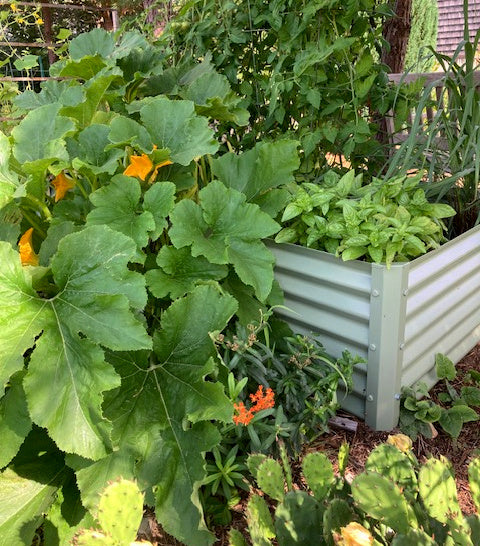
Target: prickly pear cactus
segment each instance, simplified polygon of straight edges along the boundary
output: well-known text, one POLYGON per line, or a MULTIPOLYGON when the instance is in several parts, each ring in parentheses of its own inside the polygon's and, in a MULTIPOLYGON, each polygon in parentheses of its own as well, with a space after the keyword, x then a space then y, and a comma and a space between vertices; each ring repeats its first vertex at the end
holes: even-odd
POLYGON ((284 488, 285 490, 284 474, 281 465, 276 461, 274 459, 268 458, 258 467, 257 476, 257 482, 260 489, 269 496, 275 500, 282 501, 285 495, 284 488))
POLYGON ((275 533, 273 521, 266 502, 263 498, 257 495, 253 495, 249 500, 247 506, 247 515, 248 527, 253 546, 271 546, 271 539, 275 538, 275 533))
POLYGON ((333 533, 348 525, 355 518, 355 514, 349 504, 344 499, 333 498, 328 504, 323 516, 323 536, 328 546, 334 546, 335 543, 333 537, 333 533))
POLYGON ((283 501, 277 507, 275 514, 275 529, 279 546, 309 545, 318 543, 323 534, 323 516, 324 508, 319 502, 305 491, 295 490, 287 493, 283 501))
POLYGON ((400 535, 396 536, 392 542, 391 546, 437 546, 437 542, 427 535, 424 531, 417 529, 411 529, 408 533, 404 535, 400 535))
POLYGON ((101 495, 97 512, 97 520, 102 530, 82 530, 75 540, 75 544, 79 546, 124 546, 132 544, 140 544, 135 541, 143 513, 143 496, 138 487, 133 481, 121 479, 109 485, 101 495))
POLYGON ((247 546, 247 542, 243 536, 239 531, 235 529, 231 529, 229 535, 229 546, 247 546))
POLYGON ((475 505, 477 512, 480 512, 480 457, 471 461, 468 468, 469 483, 472 499, 475 505))
POLYGON ((374 449, 370 454, 365 465, 365 470, 373 471, 385 477, 390 479, 402 489, 415 497, 418 491, 418 484, 416 474, 411 460, 406 453, 399 450, 396 446, 388 444, 381 444, 374 449))
POLYGON ((371 517, 378 520, 398 532, 404 534, 408 532, 410 528, 418 528, 418 523, 412 508, 407 502, 401 490, 395 483, 379 474, 371 471, 366 471, 355 478, 352 483, 352 494, 356 504, 371 517))
POLYGON ((429 516, 448 526, 455 546, 474 546, 471 537, 471 530, 466 520, 461 511, 458 501, 455 481, 447 461, 438 459, 429 459, 421 468, 419 472, 419 492, 429 516))
POLYGON ((257 480, 258 470, 259 466, 268 458, 267 455, 258 453, 259 454, 250 454, 247 459, 247 466, 250 473, 251 473, 255 480, 257 480))
POLYGON ((322 453, 317 452, 307 454, 304 459, 302 465, 303 474, 310 489, 317 500, 322 501, 327 495, 331 487, 335 482, 335 477, 332 464, 326 455, 322 453))

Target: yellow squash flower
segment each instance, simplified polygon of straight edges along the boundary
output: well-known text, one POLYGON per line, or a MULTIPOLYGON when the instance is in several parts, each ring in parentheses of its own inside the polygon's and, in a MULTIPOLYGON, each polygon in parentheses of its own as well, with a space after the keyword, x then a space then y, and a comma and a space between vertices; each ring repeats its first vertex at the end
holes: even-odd
POLYGON ((36 18, 36 23, 39 25, 43 25, 44 23, 43 19, 39 18, 37 20, 36 18))
POLYGON ((55 202, 56 202, 64 198, 67 191, 71 189, 75 186, 74 182, 67 178, 63 172, 62 172, 53 179, 52 184, 55 189, 55 202))
POLYGON ((411 438, 403 434, 396 434, 394 435, 389 435, 387 439, 387 443, 396 446, 399 450, 403 452, 407 452, 411 450, 412 446, 412 442, 411 438))
POLYGON ((33 228, 29 228, 21 237, 18 244, 20 256, 20 258, 22 265, 29 265, 36 266, 39 264, 39 260, 38 256, 34 251, 32 242, 33 228))
POLYGON ((150 158, 146 154, 142 154, 141 156, 134 155, 130 156, 130 162, 129 166, 125 169, 124 174, 133 177, 137 177, 144 181, 150 172, 153 168, 153 164, 150 158))
POLYGON ((155 180, 159 169, 164 166, 172 164, 170 160, 163 161, 155 166, 151 160, 145 153, 140 156, 134 155, 130 156, 130 163, 123 173, 128 176, 137 177, 144 181, 152 170, 153 168, 153 172, 147 181, 151 183, 155 180))
POLYGON ((350 522, 347 526, 340 529, 340 535, 336 533, 334 537, 335 544, 339 546, 372 546, 374 543, 374 538, 368 530, 360 524, 356 522, 350 522))
POLYGON ((18 11, 18 9, 15 3, 11 3, 10 6, 11 11, 16 12, 18 11))

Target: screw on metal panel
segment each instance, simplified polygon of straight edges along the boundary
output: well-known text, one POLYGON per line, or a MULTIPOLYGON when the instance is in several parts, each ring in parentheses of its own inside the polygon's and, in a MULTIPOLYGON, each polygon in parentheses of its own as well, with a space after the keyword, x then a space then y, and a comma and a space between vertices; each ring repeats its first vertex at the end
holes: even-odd
POLYGON ((400 350, 403 350, 405 346, 405 343, 401 343, 399 347, 400 350))
POLYGON ((375 351, 376 349, 376 345, 374 344, 370 344, 369 347, 370 350, 375 351))
POLYGON ((372 396, 371 394, 367 396, 367 401, 372 402, 374 399, 373 394, 372 396))
POLYGON ((394 399, 396 400, 400 400, 401 398, 401 394, 399 393, 395 393, 394 395, 394 399))
POLYGON ((378 290, 374 289, 372 292, 372 296, 377 297, 381 294, 380 293, 378 290))
POLYGON ((409 289, 406 289, 403 291, 403 295, 406 296, 407 296, 409 291, 407 290, 409 289))

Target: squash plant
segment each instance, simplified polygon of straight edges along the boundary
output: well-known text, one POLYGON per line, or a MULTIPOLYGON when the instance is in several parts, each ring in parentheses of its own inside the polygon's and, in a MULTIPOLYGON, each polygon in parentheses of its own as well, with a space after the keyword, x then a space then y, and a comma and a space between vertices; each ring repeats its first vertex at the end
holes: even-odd
POLYGON ((0 531, 5 542, 29 544, 45 513, 44 533, 47 544, 67 544, 79 526, 91 526, 90 512, 107 483, 119 476, 136 479, 165 529, 185 543, 200 546, 214 541, 204 522, 197 489, 205 476, 204 454, 221 441, 213 421, 231 422, 233 408, 216 376, 218 362, 210 332, 221 332, 231 320, 251 321, 272 297, 274 259, 261 240, 278 232, 279 226, 273 219, 285 202, 283 185, 290 182, 299 163, 294 140, 259 144, 239 157, 229 153, 213 159, 220 146, 213 129, 214 119, 246 120, 226 81, 207 64, 196 65, 167 97, 159 92, 163 77, 162 54, 134 32, 117 37, 97 29, 70 42, 69 56, 51 68, 60 80, 47 82, 40 93, 24 92, 14 103, 26 115, 9 136, 0 133, 0 433, 2 440, 0 486, 0 531), (210 86, 197 78, 208 71, 210 86))

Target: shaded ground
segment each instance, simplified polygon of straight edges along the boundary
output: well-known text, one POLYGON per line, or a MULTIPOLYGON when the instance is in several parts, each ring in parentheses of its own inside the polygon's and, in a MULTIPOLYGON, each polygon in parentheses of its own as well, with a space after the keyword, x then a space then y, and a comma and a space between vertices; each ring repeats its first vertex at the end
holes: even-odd
MULTIPOLYGON (((455 473, 459 500, 464 513, 469 514, 475 511, 469 491, 467 470, 468 464, 473 457, 480 454, 480 421, 465 424, 458 439, 454 440, 439 429, 437 437, 430 439, 420 437, 414 442, 413 449, 418 459, 422 462, 429 456, 446 456, 451 462, 455 473)), ((327 454, 335 467, 339 448, 344 441, 350 443, 350 452, 347 476, 353 477, 364 469, 365 462, 372 449, 387 439, 388 435, 400 431, 386 432, 375 432, 365 425, 363 421, 346 413, 339 412, 339 415, 347 417, 357 422, 357 432, 351 432, 340 430, 332 430, 328 433, 306 448, 305 452, 314 451, 322 451, 327 454)), ((465 374, 470 370, 474 369, 480 372, 480 343, 469 352, 457 365, 457 379, 451 383, 455 386, 461 385, 465 374)), ((150 537, 143 536, 150 539, 157 546, 182 546, 182 544, 164 533, 152 518, 150 524, 150 537)), ((244 504, 237 506, 234 512, 232 525, 240 530, 246 526, 243 517, 244 504)), ((223 528, 216 529, 217 539, 216 546, 228 546, 227 530, 223 528)), ((432 400, 436 401, 437 394, 442 390, 440 384, 431 391, 432 400)), ((480 408, 475 409, 480 412, 480 408)))

